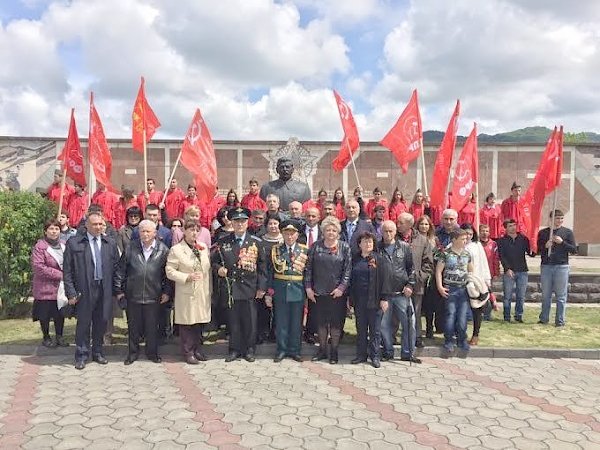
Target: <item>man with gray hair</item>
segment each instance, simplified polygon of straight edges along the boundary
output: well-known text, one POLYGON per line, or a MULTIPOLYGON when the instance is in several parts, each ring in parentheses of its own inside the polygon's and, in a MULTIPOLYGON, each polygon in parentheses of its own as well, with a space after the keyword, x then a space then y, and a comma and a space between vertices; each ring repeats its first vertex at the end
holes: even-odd
POLYGON ((147 358, 152 362, 160 363, 161 359, 158 353, 158 329, 159 305, 168 302, 171 294, 171 284, 167 281, 165 270, 169 249, 164 243, 157 239, 157 227, 153 221, 147 219, 140 222, 138 226, 139 240, 132 240, 129 246, 123 251, 115 279, 115 292, 120 303, 125 297, 128 326, 128 355, 125 361, 125 365, 131 364, 138 359, 141 336, 145 336, 146 345, 145 350, 147 358))
POLYGON ((438 240, 440 248, 446 248, 451 242, 450 233, 458 227, 457 219, 459 214, 453 209, 448 208, 443 211, 442 216, 442 223, 440 227, 436 230, 436 236, 438 240))
POLYGON ((413 306, 410 299, 413 293, 415 281, 412 253, 409 245, 396 237, 397 230, 396 223, 388 220, 383 223, 382 228, 383 239, 379 246, 379 251, 382 261, 383 284, 381 288, 382 309, 384 313, 381 329, 384 349, 382 359, 387 360, 393 359, 394 355, 393 339, 392 335, 393 327, 393 317, 397 318, 402 328, 401 351, 401 360, 417 363, 422 361, 414 356, 415 335, 413 306))
POLYGON ((424 236, 417 231, 413 229, 414 221, 414 217, 409 212, 404 212, 399 215, 397 221, 398 237, 402 240, 410 245, 411 249, 415 274, 415 285, 412 298, 413 305, 415 313, 415 323, 416 347, 423 347, 421 332, 421 316, 423 296, 426 282, 433 273, 433 244, 424 236))

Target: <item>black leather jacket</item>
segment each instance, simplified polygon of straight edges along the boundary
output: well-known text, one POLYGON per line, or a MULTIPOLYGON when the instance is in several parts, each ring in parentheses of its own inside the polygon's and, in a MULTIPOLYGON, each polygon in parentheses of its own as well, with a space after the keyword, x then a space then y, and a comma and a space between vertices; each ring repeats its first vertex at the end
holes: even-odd
POLYGON ((415 275, 412 258, 412 252, 409 244, 399 240, 395 240, 394 249, 391 257, 385 248, 385 245, 382 241, 379 246, 379 254, 381 255, 383 274, 382 273, 383 281, 381 288, 381 296, 384 298, 400 293, 407 284, 414 289, 415 281, 415 275))
POLYGON ((335 253, 325 246, 323 240, 318 240, 310 249, 308 255, 308 260, 305 268, 304 281, 305 288, 312 288, 316 295, 327 295, 337 288, 346 291, 350 280, 352 265, 352 259, 351 250, 349 244, 339 239, 335 253))
POLYGON ((115 278, 115 294, 124 293, 128 302, 139 304, 149 304, 159 302, 162 294, 172 295, 171 286, 166 277, 165 268, 169 250, 166 245, 159 240, 155 240, 155 248, 146 262, 140 241, 134 239, 122 254, 115 278))

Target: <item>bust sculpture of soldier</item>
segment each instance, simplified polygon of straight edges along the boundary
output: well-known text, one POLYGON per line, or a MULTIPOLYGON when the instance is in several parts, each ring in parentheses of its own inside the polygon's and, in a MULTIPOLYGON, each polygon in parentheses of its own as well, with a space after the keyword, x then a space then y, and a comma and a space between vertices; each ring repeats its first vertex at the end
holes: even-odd
POLYGON ((307 183, 292 179, 294 168, 292 160, 287 157, 282 157, 277 160, 276 170, 280 178, 262 185, 259 196, 265 201, 268 194, 274 194, 279 197, 281 209, 287 211, 289 204, 293 201, 298 201, 303 203, 311 198, 311 192, 307 183))

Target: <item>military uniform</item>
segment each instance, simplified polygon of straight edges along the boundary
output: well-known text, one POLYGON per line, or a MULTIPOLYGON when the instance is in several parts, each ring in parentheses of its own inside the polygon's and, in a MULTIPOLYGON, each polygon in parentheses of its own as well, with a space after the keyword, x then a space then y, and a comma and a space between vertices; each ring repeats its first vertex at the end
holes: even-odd
MULTIPOLYGON (((254 358, 257 333, 257 315, 255 299, 258 290, 266 291, 266 264, 262 240, 247 231, 240 241, 234 233, 225 237, 217 244, 211 258, 214 272, 218 272, 219 267, 225 267, 227 271, 225 282, 226 296, 228 305, 229 327, 230 336, 229 343, 229 351, 230 355, 254 358)), ((244 208, 237 208, 244 211, 244 208)))
POLYGON ((301 350, 302 323, 305 299, 305 291, 303 283, 303 271, 307 260, 308 246, 296 242, 291 249, 284 243, 275 245, 272 249, 269 261, 269 292, 272 292, 276 331, 277 353, 292 357, 300 356, 301 350))

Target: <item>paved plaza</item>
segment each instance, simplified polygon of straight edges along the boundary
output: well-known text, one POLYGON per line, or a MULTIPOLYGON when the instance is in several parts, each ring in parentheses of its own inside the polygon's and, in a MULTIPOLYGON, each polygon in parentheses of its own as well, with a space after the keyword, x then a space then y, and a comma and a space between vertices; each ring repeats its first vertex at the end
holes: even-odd
POLYGON ((240 448, 323 449, 449 449, 453 448, 490 449, 516 448, 529 449, 600 449, 600 362, 596 360, 554 359, 493 359, 489 358, 447 359, 425 357, 422 366, 398 361, 387 363, 377 370, 368 365, 297 363, 290 360, 275 365, 271 359, 259 359, 254 363, 239 361, 228 364, 217 358, 196 366, 185 365, 169 355, 161 365, 141 360, 130 366, 124 366, 120 358, 113 356, 107 366, 90 363, 84 371, 76 371, 72 365, 72 356, 0 356, 0 448, 106 449, 111 448, 219 449, 240 448))

